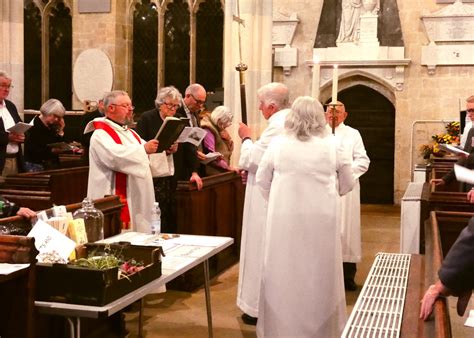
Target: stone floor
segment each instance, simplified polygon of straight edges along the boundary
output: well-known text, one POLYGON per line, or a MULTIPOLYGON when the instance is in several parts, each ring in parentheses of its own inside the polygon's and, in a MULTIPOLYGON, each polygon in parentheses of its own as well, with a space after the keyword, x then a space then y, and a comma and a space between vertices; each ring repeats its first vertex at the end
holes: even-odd
MULTIPOLYGON (((149 295, 145 298, 144 325, 144 335, 149 338, 156 337, 208 337, 204 290, 201 288, 192 293, 187 292, 171 291, 161 294, 149 295)), ((399 246, 400 208, 392 206, 364 205, 362 209, 362 227, 363 257, 362 261, 358 266, 356 281, 359 286, 363 284, 377 252, 399 252, 399 246)), ((255 327, 244 324, 240 318, 241 313, 235 304, 238 276, 238 263, 211 281, 211 297, 214 331, 214 337, 245 338, 255 337, 255 327)), ((474 329, 467 329, 463 327, 466 316, 459 318, 452 312, 451 317, 453 329, 453 337, 474 337, 474 329)), ((138 313, 132 311, 126 315, 127 328, 130 332, 129 337, 133 338, 138 337, 137 333, 138 313)), ((359 291, 355 292, 346 292, 347 310, 348 317, 356 301, 359 291)), ((451 301, 451 307, 455 312, 455 303, 451 301)), ((468 309, 473 307, 473 301, 468 309)))

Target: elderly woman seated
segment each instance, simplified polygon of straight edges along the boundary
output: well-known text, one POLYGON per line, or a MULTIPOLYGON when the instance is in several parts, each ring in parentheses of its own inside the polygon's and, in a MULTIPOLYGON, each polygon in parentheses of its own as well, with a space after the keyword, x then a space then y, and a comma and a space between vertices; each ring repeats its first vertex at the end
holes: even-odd
POLYGON ((29 172, 33 172, 58 168, 59 166, 59 158, 58 154, 64 152, 64 148, 60 146, 51 146, 52 144, 64 141, 64 131, 65 123, 64 121, 65 109, 62 103, 56 99, 49 99, 40 108, 40 115, 34 118, 33 123, 33 127, 28 130, 26 134, 25 147, 25 169, 29 172))
MULTIPOLYGON (((233 149, 233 142, 230 135, 226 129, 232 124, 233 114, 227 106, 218 106, 211 113, 204 116, 201 121, 201 128, 205 129, 207 133, 202 143, 204 154, 207 154, 217 152, 223 155, 206 165, 206 175, 211 175, 221 173, 230 170, 238 171, 239 170, 230 166, 230 160, 233 149)), ((205 162, 205 159, 201 158, 202 162, 205 162)))

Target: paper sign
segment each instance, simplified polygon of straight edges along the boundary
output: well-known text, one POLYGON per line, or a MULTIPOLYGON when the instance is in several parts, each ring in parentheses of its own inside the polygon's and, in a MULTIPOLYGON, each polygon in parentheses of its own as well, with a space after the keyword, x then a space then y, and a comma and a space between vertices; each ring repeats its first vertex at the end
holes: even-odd
POLYGON ((69 256, 75 250, 76 243, 43 221, 39 220, 37 222, 27 236, 35 238, 35 245, 40 254, 43 253, 47 253, 55 251, 60 257, 67 261, 69 256))
POLYGON ((55 206, 52 208, 53 216, 55 217, 59 217, 66 216, 67 210, 66 212, 66 207, 63 205, 59 205, 61 206, 55 206))

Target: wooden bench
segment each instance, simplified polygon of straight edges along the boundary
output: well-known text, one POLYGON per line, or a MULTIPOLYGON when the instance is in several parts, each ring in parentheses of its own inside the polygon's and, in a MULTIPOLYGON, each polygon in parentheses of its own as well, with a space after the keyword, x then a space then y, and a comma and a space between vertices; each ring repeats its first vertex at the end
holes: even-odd
POLYGON ((83 166, 74 168, 50 170, 33 173, 22 173, 6 177, 5 182, 2 188, 7 189, 21 190, 38 191, 47 191, 51 192, 51 198, 53 203, 57 205, 65 205, 81 201, 87 194, 87 189, 89 166, 83 166))
POLYGON ((53 207, 53 202, 51 196, 51 192, 47 191, 22 190, 14 189, 0 189, 0 195, 12 202, 22 207, 26 207, 36 211, 47 209, 53 207))

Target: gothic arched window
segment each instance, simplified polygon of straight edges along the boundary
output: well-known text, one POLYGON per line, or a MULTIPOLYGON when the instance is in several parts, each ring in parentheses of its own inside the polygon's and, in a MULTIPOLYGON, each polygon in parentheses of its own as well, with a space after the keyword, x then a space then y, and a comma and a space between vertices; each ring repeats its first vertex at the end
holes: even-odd
POLYGON ((169 4, 165 13, 164 29, 165 39, 165 54, 164 71, 165 75, 164 82, 166 86, 170 85, 174 86, 183 93, 189 83, 190 63, 190 11, 187 3, 182 0, 177 0, 169 4))
POLYGON ((223 75, 223 39, 224 15, 220 0, 207 0, 200 4, 196 17, 196 39, 197 43, 196 54, 196 82, 201 83, 208 91, 215 91, 216 88, 222 87, 223 75))
POLYGON ((141 113, 153 107, 152 100, 156 97, 157 89, 157 76, 158 68, 157 64, 158 56, 158 15, 156 5, 148 0, 142 0, 141 3, 137 3, 133 15, 133 50, 132 73, 133 103, 134 102, 136 113, 141 113))
POLYGON ((24 104, 25 108, 39 108, 42 103, 41 91, 42 85, 42 45, 41 43, 42 27, 41 11, 32 0, 25 0, 24 5, 24 90, 24 104))
POLYGON ((63 2, 59 2, 49 13, 49 39, 48 43, 49 49, 49 97, 59 99, 67 110, 72 109, 72 19, 69 8, 67 8, 63 2))

